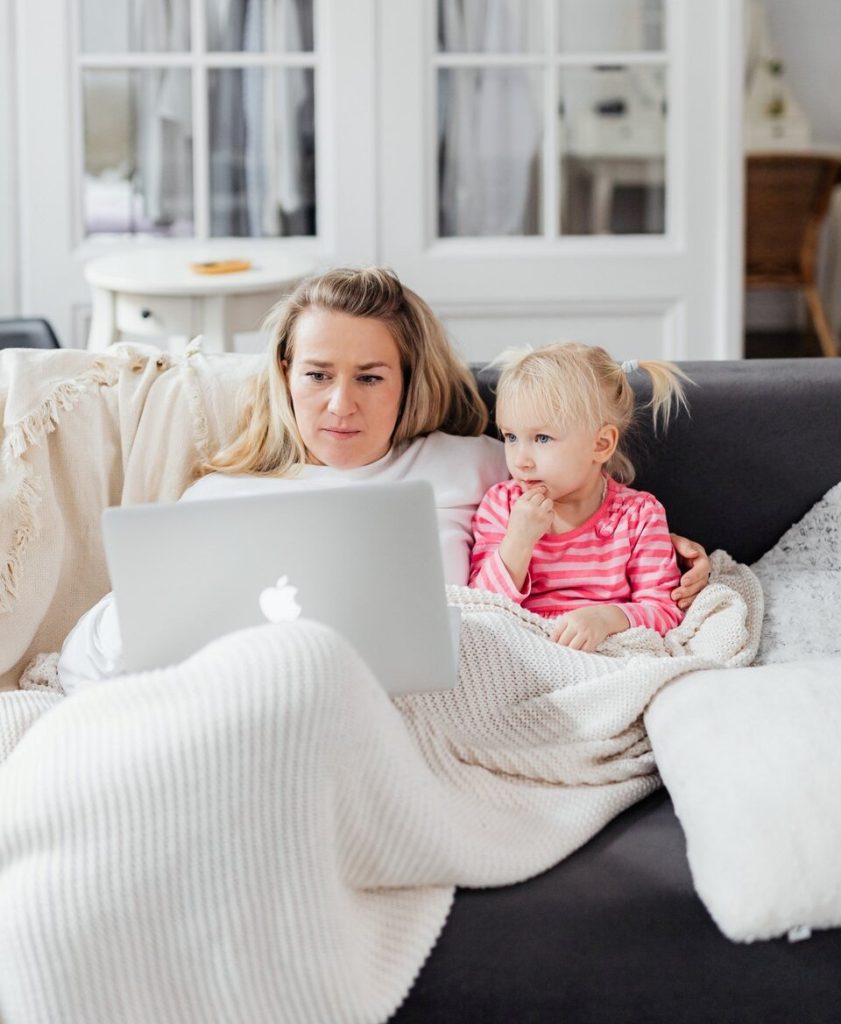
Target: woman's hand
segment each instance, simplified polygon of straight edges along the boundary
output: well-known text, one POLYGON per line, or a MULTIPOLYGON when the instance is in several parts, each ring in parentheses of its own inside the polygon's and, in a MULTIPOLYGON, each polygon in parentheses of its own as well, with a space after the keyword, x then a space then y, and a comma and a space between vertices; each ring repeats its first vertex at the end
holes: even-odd
POLYGON ((594 605, 594 606, 579 608, 565 614, 559 618, 551 636, 552 640, 571 649, 591 652, 595 650, 607 636, 629 629, 630 621, 621 609, 613 605, 594 605))
POLYGON ((689 609, 696 596, 708 585, 711 569, 710 559, 702 545, 675 534, 670 535, 678 557, 678 565, 683 571, 679 586, 671 592, 671 599, 683 610, 689 609))

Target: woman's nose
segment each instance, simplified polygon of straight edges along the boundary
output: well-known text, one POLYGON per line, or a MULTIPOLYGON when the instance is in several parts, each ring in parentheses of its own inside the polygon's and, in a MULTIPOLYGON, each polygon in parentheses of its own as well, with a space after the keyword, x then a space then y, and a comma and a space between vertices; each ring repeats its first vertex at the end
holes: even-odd
POLYGON ((349 386, 338 382, 331 390, 328 403, 328 410, 334 415, 338 417, 344 417, 353 413, 356 408, 349 386))

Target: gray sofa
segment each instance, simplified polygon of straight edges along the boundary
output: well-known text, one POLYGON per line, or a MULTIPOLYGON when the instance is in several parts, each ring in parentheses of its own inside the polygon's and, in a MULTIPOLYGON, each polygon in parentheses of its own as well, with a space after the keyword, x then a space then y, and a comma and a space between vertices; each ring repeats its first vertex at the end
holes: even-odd
MULTIPOLYGON (((663 789, 621 815, 577 853, 544 874, 523 884, 492 890, 460 891, 442 934, 404 1004, 392 1019, 397 1024, 491 1024, 560 1022, 580 1024, 836 1024, 841 1018, 841 930, 817 932, 807 941, 733 944, 719 932, 694 891, 686 856, 684 835, 667 793, 663 789)), ((697 385, 690 389, 691 412, 680 416, 663 437, 642 428, 636 440, 637 486, 654 492, 666 506, 672 528, 713 548, 723 548, 742 562, 753 563, 841 477, 841 360, 808 360, 682 363, 697 385)), ((476 369, 485 398, 493 406, 493 374, 476 369)))

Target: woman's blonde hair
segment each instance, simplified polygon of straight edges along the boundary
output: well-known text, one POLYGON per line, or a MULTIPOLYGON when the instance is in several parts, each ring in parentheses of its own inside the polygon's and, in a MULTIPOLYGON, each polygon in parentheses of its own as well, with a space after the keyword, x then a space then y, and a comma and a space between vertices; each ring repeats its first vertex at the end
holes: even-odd
POLYGON ((655 427, 664 426, 679 407, 687 407, 682 381, 691 382, 685 373, 671 363, 647 360, 619 364, 601 347, 566 342, 553 344, 539 349, 513 349, 505 352, 493 362, 502 367, 497 387, 496 419, 499 424, 515 409, 535 417, 535 424, 552 423, 563 429, 575 426, 594 431, 606 424, 616 425, 619 436, 617 448, 605 466, 606 473, 621 483, 632 483, 636 471, 625 449, 626 434, 634 423, 638 408, 634 391, 629 381, 629 373, 642 369, 651 379, 652 397, 643 407, 651 412, 655 427))
POLYGON ((304 281, 271 311, 264 325, 271 333, 266 362, 259 374, 248 383, 236 435, 232 441, 199 469, 199 474, 213 472, 288 475, 308 458, 295 418, 284 369, 294 361, 295 327, 301 314, 312 308, 381 321, 390 331, 398 347, 403 378, 403 397, 391 441, 392 447, 438 430, 456 435, 477 436, 487 427, 488 415, 470 370, 456 355, 438 318, 417 294, 403 286, 394 272, 381 266, 361 269, 339 268, 304 281))

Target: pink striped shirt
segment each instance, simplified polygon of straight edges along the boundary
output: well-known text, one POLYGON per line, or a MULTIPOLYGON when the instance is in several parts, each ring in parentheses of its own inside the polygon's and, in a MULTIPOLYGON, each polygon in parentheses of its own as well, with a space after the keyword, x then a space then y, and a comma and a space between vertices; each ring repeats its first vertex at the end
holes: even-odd
POLYGON ((545 534, 535 546, 522 591, 517 590, 498 552, 506 531, 511 509, 523 490, 513 479, 496 485, 486 493, 472 520, 474 543, 471 558, 469 586, 504 594, 530 611, 550 618, 596 602, 616 605, 627 615, 631 626, 645 626, 663 634, 678 624, 684 616, 669 596, 681 578, 662 505, 649 493, 637 491, 608 478, 605 497, 599 509, 582 525, 564 534, 545 534))

